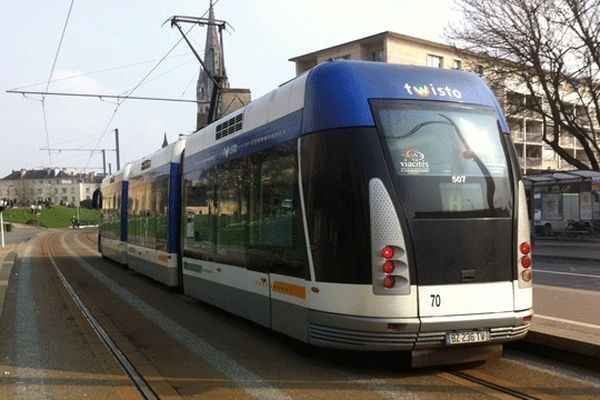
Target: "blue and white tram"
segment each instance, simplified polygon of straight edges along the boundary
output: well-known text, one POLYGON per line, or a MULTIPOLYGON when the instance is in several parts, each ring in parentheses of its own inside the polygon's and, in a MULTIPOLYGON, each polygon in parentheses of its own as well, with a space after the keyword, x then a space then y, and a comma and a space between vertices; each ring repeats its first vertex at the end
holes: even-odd
POLYGON ((102 216, 98 239, 98 245, 99 251, 103 256, 111 259, 121 264, 127 264, 127 208, 128 188, 129 172, 132 164, 128 164, 114 174, 104 178, 101 185, 102 200, 102 216))
POLYGON ((129 178, 127 225, 128 236, 127 248, 129 268, 148 276, 171 287, 179 286, 180 282, 178 266, 178 254, 180 231, 180 206, 181 159, 185 144, 185 137, 161 149, 149 156, 132 163, 129 178))
POLYGON ((324 63, 254 102, 199 131, 188 139, 183 163, 182 236, 182 274, 185 293, 310 344, 329 347, 368 350, 412 350, 414 365, 484 359, 501 353, 501 343, 525 336, 532 316, 531 250, 525 194, 508 128, 495 97, 478 76, 467 72, 377 63, 335 61, 324 63))

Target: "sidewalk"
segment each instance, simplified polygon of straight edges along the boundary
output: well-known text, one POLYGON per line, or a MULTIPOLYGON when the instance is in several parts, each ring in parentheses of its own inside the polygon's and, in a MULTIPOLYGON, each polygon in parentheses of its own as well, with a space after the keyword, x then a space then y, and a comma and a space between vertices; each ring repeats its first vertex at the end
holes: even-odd
MULTIPOLYGON (((524 341, 600 360, 600 324, 595 317, 600 316, 600 292, 582 290, 578 291, 545 286, 534 286, 534 314, 530 330, 524 341), (586 313, 590 318, 576 320, 575 315, 575 310, 586 313)), ((532 251, 534 259, 575 260, 581 261, 585 260, 597 263, 600 270, 600 241, 559 240, 555 239, 537 238, 533 242, 532 251)))
POLYGON ((0 316, 1 316, 4 303, 4 298, 11 272, 17 256, 15 249, 18 244, 37 235, 41 230, 40 228, 19 224, 12 223, 10 232, 4 232, 4 238, 5 246, 0 248, 0 316))

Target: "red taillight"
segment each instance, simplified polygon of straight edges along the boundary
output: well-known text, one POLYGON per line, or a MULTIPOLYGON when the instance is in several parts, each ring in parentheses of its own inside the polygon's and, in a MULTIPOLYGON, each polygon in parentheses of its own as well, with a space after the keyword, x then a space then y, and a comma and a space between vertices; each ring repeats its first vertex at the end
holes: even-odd
POLYGON ((392 276, 386 276, 383 281, 383 284, 385 288, 390 289, 394 287, 395 283, 395 278, 392 276))
POLYGON ((527 270, 522 271, 521 276, 524 282, 530 282, 531 281, 533 277, 533 273, 531 270, 527 269, 527 270))
POLYGON ((520 261, 522 266, 522 267, 527 268, 531 267, 532 263, 532 259, 528 256, 523 256, 520 261))
POLYGON ((391 246, 385 246, 382 250, 382 252, 381 253, 384 258, 389 259, 393 258, 394 254, 394 248, 391 246))
POLYGON ((520 252, 525 255, 529 254, 531 251, 531 247, 529 243, 525 242, 524 242, 520 244, 520 252))
POLYGON ((529 315, 522 318, 523 323, 524 322, 531 322, 532 318, 532 315, 529 315))
POLYGON ((383 271, 387 274, 389 274, 393 272, 395 268, 395 266, 393 261, 387 260, 383 265, 383 271))

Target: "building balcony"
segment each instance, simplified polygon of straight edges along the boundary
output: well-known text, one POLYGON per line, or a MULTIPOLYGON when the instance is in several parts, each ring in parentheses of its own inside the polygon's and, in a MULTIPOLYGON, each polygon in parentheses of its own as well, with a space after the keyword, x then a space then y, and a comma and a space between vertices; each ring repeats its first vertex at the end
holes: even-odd
POLYGON ((540 157, 526 157, 524 160, 523 157, 518 157, 520 167, 523 168, 537 168, 542 167, 543 161, 544 160, 540 157))
POLYGON ((563 147, 574 148, 576 142, 572 136, 564 136, 559 138, 559 143, 561 147, 563 147))
POLYGON ((528 142, 539 143, 541 144, 542 143, 542 139, 543 133, 539 132, 526 132, 526 141, 528 142))

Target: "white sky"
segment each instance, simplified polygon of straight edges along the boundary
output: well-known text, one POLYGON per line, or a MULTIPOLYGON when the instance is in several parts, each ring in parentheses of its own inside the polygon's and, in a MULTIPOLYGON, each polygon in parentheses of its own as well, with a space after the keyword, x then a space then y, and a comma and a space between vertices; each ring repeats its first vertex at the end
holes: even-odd
MULTIPOLYGON (((255 99, 295 76, 294 64, 286 60, 293 57, 388 30, 417 37, 441 42, 444 28, 460 17, 452 0, 377 0, 365 1, 343 0, 220 0, 215 7, 216 18, 226 20, 236 29, 224 34, 225 61, 231 88, 250 88, 255 99)), ((25 97, 5 92, 11 88, 42 92, 46 86, 71 0, 0 0, 0 178, 22 168, 60 167, 75 170, 86 167, 102 168, 102 155, 97 153, 90 158, 90 152, 52 152, 52 164, 47 152, 39 149, 47 146, 42 105, 39 96, 25 97)), ((75 0, 52 80, 162 58, 181 37, 177 29, 162 23, 173 15, 201 16, 207 9, 210 0, 75 0)), ((114 128, 120 129, 121 166, 160 148, 165 131, 169 142, 175 141, 180 133, 192 133, 195 127, 196 107, 194 103, 174 103, 128 100, 121 106, 110 124, 115 108, 115 103, 93 99, 47 96, 45 102, 50 147, 114 149, 114 128)), ((133 95, 141 96, 194 99, 199 64, 183 41, 170 55, 178 55, 163 62, 133 95)), ((106 94, 121 94, 133 88, 159 61, 152 61, 140 65, 50 83, 48 91, 106 94)), ((203 54, 205 28, 194 28, 191 35, 199 52, 203 54)), ((115 152, 107 152, 107 163, 111 161, 113 173, 116 169, 115 152)))

